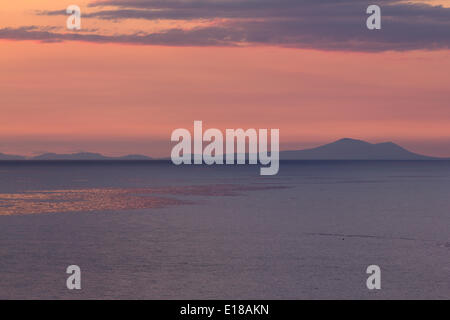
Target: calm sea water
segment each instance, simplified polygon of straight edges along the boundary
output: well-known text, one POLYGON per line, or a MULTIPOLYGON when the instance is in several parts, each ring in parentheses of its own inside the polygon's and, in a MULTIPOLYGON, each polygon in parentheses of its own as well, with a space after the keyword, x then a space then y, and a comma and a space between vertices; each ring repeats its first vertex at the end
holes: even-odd
POLYGON ((162 162, 59 162, 37 163, 0 162, 0 299, 22 298, 69 299, 73 298, 182 299, 347 299, 450 298, 450 161, 378 161, 282 162, 279 175, 271 177, 259 176, 259 166, 176 166, 162 162), (80 266, 82 273, 82 291, 69 291, 66 287, 66 267, 73 264, 80 266), (382 272, 382 290, 370 291, 366 288, 366 267, 373 264, 380 265, 382 272))

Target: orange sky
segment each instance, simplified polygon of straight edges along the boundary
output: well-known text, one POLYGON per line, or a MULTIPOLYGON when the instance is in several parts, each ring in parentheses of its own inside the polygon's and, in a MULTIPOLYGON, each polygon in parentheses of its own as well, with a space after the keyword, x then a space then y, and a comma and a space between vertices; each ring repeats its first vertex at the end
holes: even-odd
MULTIPOLYGON (((89 151, 114 155, 132 153, 167 156, 171 147, 170 136, 172 130, 182 127, 191 129, 195 120, 203 120, 204 127, 231 128, 280 128, 282 149, 308 147, 345 137, 364 139, 373 142, 391 140, 417 152, 441 156, 450 156, 450 50, 371 53, 324 51, 260 46, 241 48, 199 47, 175 47, 88 43, 82 42, 42 43, 35 41, 0 40, 0 152, 22 154, 89 151)), ((60 1, 29 1, 5 4, 0 14, 1 27, 35 24, 23 22, 24 12, 38 4, 49 9, 58 8, 60 1)), ((60 17, 36 17, 31 19, 51 19, 52 23, 66 22, 60 17)), ((130 31, 135 27, 130 21, 130 31)))

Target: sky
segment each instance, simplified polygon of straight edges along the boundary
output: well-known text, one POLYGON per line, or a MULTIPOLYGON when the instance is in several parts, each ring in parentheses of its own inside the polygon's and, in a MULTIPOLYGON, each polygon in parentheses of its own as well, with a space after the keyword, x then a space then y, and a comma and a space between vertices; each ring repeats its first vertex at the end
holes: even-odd
POLYGON ((370 2, 357 0, 132 0, 17 0, 0 4, 0 153, 31 155, 45 153, 99 152, 107 155, 142 154, 153 156, 168 156, 172 145, 169 135, 176 128, 193 129, 193 120, 202 120, 204 128, 280 128, 281 150, 309 148, 345 137, 375 142, 393 141, 413 151, 430 155, 450 157, 450 1, 376 1, 382 9, 382 30, 367 30, 365 21, 368 16, 365 11, 370 2), (82 9, 82 30, 67 31, 65 8, 75 3, 82 9))

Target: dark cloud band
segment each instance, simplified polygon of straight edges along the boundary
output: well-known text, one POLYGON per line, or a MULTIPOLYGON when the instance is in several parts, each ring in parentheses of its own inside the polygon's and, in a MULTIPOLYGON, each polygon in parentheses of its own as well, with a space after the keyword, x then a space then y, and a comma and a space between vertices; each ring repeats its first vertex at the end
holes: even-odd
MULTIPOLYGON (((180 0, 107 0, 91 2, 90 6, 95 11, 83 14, 83 18, 94 18, 108 20, 139 19, 146 21, 169 19, 185 21, 204 19, 213 21, 215 26, 201 27, 189 30, 173 29, 157 33, 133 35, 60 34, 41 30, 7 29, 0 29, 0 38, 25 39, 32 38, 47 41, 57 41, 74 40, 98 42, 117 42, 150 45, 154 44, 179 46, 183 45, 204 46, 269 45, 327 50, 372 51, 428 49, 450 49, 450 8, 419 3, 391 0, 381 0, 375 1, 382 7, 382 30, 371 31, 367 29, 365 23, 367 16, 365 11, 370 2, 363 0, 180 0)), ((42 15, 64 15, 65 11, 39 12, 42 15)))

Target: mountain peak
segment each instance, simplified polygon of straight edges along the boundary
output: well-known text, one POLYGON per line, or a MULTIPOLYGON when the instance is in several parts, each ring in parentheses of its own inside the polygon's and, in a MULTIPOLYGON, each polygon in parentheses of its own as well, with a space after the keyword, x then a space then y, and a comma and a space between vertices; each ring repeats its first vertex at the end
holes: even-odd
POLYGON ((436 158, 429 157, 413 153, 392 142, 386 142, 373 144, 362 140, 348 138, 344 138, 334 142, 310 149, 290 151, 285 151, 280 153, 280 158, 287 160, 431 160, 436 158))
POLYGON ((329 144, 371 144, 367 142, 362 140, 350 138, 343 138, 329 144))

